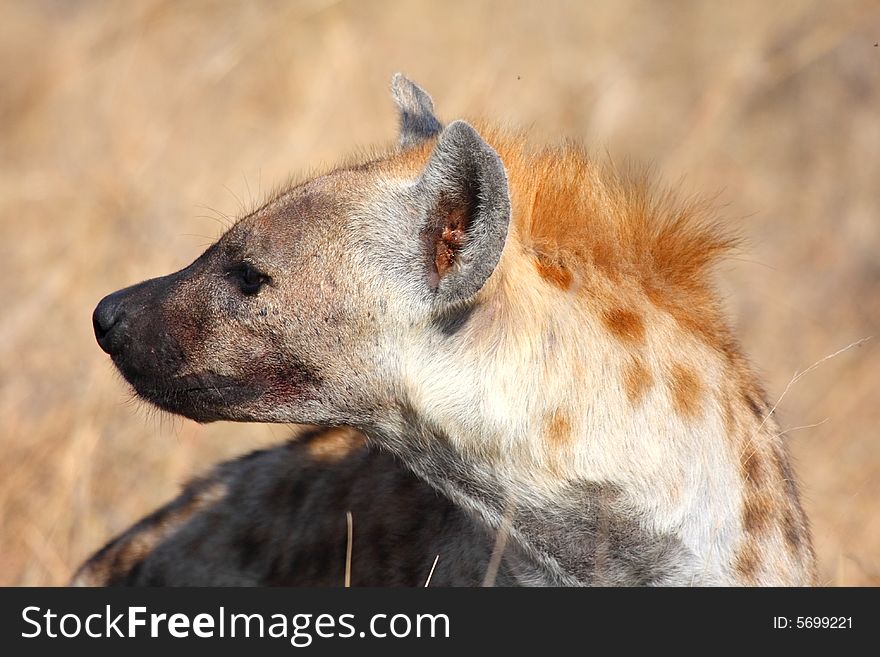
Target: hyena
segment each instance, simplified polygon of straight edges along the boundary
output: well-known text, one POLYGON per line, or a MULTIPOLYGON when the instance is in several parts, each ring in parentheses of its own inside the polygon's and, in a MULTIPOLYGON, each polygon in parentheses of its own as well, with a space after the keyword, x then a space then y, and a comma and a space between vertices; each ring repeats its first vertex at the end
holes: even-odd
MULTIPOLYGON (((815 557, 784 442, 764 395, 726 320, 712 282, 712 266, 736 245, 705 204, 658 188, 647 177, 593 162, 579 146, 537 147, 525 135, 458 120, 443 126, 424 90, 398 74, 391 85, 401 118, 398 145, 287 189, 238 222, 194 263, 176 273, 121 290, 103 299, 93 313, 97 340, 139 395, 162 409, 203 422, 218 420, 300 423, 355 428, 443 496, 431 512, 449 503, 471 520, 449 540, 486 553, 490 536, 507 537, 502 576, 527 584, 803 585, 815 582, 815 557)), ((313 482, 354 504, 347 492, 362 487, 344 474, 313 482)), ((398 484, 381 502, 407 506, 407 487, 398 484)), ((253 542, 275 540, 255 528, 253 542)), ((417 511, 411 511, 412 532, 418 532, 417 511)), ((297 475, 305 491, 312 475, 297 475)), ((309 532, 310 515, 295 530, 309 532)), ((356 479, 375 477, 365 468, 356 479)), ((443 528, 431 539, 443 542, 443 528)), ((261 500, 271 506, 271 490, 261 500)))

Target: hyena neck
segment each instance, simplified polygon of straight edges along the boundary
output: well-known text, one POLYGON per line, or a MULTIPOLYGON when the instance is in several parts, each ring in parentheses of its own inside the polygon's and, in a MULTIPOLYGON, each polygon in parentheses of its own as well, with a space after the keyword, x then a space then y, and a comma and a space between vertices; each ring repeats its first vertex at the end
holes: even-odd
POLYGON ((562 584, 618 584, 810 583, 812 564, 809 536, 778 430, 736 351, 729 356, 675 328, 673 321, 659 312, 645 320, 644 344, 636 349, 610 334, 605 317, 577 303, 566 313, 565 301, 546 293, 530 298, 508 299, 472 312, 457 341, 442 336, 412 358, 413 394, 405 412, 381 431, 380 437, 423 479, 503 533, 531 557, 543 581, 562 584), (499 315, 534 320, 528 340, 517 340, 517 325, 490 326, 499 315), (444 354, 443 363, 472 359, 468 368, 433 368, 430 354, 444 354))
POLYGON ((576 159, 551 166, 496 143, 510 174, 513 216, 508 240, 496 271, 473 302, 410 341, 403 358, 411 418, 400 426, 424 439, 396 450, 417 473, 498 528, 512 512, 511 535, 548 562, 547 568, 584 582, 608 580, 629 582, 666 578, 690 582, 808 584, 814 564, 809 534, 791 474, 784 444, 762 393, 726 323, 708 276, 713 260, 730 246, 698 208, 651 203, 650 190, 618 179, 604 180, 600 171, 563 152, 554 157, 576 159), (604 553, 650 555, 658 569, 600 572, 604 553))
POLYGON ((396 428, 372 433, 379 443, 389 447, 417 475, 496 531, 496 552, 504 554, 524 584, 557 585, 680 585, 703 581, 688 550, 675 536, 648 531, 630 516, 623 494, 615 486, 589 482, 569 482, 559 496, 542 498, 515 474, 504 472, 490 463, 461 455, 446 432, 412 420, 411 409, 407 409, 396 428))
MULTIPOLYGON (((686 456, 675 452, 677 440, 683 452, 696 440, 697 429, 682 429, 680 420, 666 408, 651 407, 665 400, 663 390, 645 396, 654 400, 634 407, 623 389, 623 363, 611 344, 603 344, 598 320, 578 311, 569 317, 539 317, 537 300, 529 311, 518 306, 510 316, 534 318, 543 328, 522 342, 505 330, 493 336, 497 350, 479 349, 478 364, 441 393, 442 373, 427 370, 407 420, 401 423, 395 450, 417 474, 521 546, 534 559, 547 582, 614 585, 716 583, 726 581, 723 562, 730 554, 713 550, 710 525, 722 518, 721 537, 738 521, 723 487, 729 483, 730 470, 714 462, 712 454, 724 453, 715 440, 686 456), (704 457, 719 471, 710 476, 704 457)), ((479 342, 486 318, 473 315, 471 338, 479 342)), ((434 344, 429 350, 442 353, 442 346, 434 344)))

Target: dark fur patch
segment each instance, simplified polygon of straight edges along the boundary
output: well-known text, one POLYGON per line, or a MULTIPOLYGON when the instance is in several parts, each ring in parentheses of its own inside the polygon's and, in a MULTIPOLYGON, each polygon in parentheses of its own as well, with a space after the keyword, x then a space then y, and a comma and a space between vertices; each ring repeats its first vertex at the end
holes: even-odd
POLYGON ((765 418, 764 410, 751 394, 745 392, 743 396, 744 400, 755 417, 759 422, 763 422, 765 418))
POLYGON ((785 451, 784 444, 780 441, 774 447, 774 457, 778 472, 785 485, 785 490, 790 504, 793 508, 801 510, 800 497, 794 473, 791 467, 788 456, 785 451))
POLYGON ((766 478, 764 465, 761 456, 756 449, 749 445, 746 445, 747 452, 743 453, 741 458, 742 472, 747 485, 752 488, 760 487, 765 481, 766 478))
POLYGON ((114 563, 114 568, 117 578, 109 583, 110 586, 134 586, 139 580, 141 576, 143 568, 143 560, 139 560, 131 564, 126 564, 122 566, 114 563))
POLYGON ((445 312, 435 317, 433 321, 435 326, 439 329, 442 334, 446 336, 453 336, 466 326, 468 322, 473 315, 478 305, 477 303, 472 302, 460 307, 453 307, 453 310, 445 312))
POLYGON ((772 499, 766 492, 758 491, 752 491, 746 495, 743 507, 743 525, 747 533, 754 535, 765 532, 768 528, 773 518, 774 510, 774 504, 772 499))
POLYGON ((774 447, 774 456, 779 476, 783 479, 788 500, 788 504, 783 516, 783 535, 793 552, 799 552, 806 544, 808 553, 812 555, 812 548, 810 542, 810 531, 801 507, 800 497, 794 475, 783 444, 781 442, 774 447))
POLYGON ((734 566, 738 574, 747 582, 754 582, 756 578, 759 562, 759 553, 758 548, 753 540, 747 539, 738 552, 735 558, 734 566))
POLYGON ((791 551, 796 554, 800 551, 803 542, 804 534, 792 508, 787 508, 783 514, 782 523, 783 535, 791 551))
POLYGON ((240 535, 234 544, 234 548, 238 555, 238 563, 240 568, 245 570, 253 564, 259 558, 264 545, 252 531, 246 531, 240 535))

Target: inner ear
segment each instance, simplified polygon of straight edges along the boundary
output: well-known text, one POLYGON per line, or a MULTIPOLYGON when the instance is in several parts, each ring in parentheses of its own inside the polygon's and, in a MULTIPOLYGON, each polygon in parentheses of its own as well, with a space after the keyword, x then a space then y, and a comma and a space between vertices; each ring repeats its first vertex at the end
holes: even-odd
POLYGON ((466 234, 470 226, 470 216, 471 202, 467 200, 455 202, 442 202, 438 208, 435 217, 435 228, 429 238, 433 242, 434 264, 433 269, 429 270, 429 282, 432 289, 436 289, 441 279, 451 270, 465 245, 466 234))

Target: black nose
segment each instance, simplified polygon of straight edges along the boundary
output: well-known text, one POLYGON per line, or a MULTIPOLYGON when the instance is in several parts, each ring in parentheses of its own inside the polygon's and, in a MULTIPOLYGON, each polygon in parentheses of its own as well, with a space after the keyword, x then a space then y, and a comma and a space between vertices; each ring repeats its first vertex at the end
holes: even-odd
POLYGON ((123 316, 121 300, 117 292, 102 299, 94 310, 92 318, 95 335, 98 343, 102 350, 109 354, 112 353, 114 330, 119 324, 123 316))

